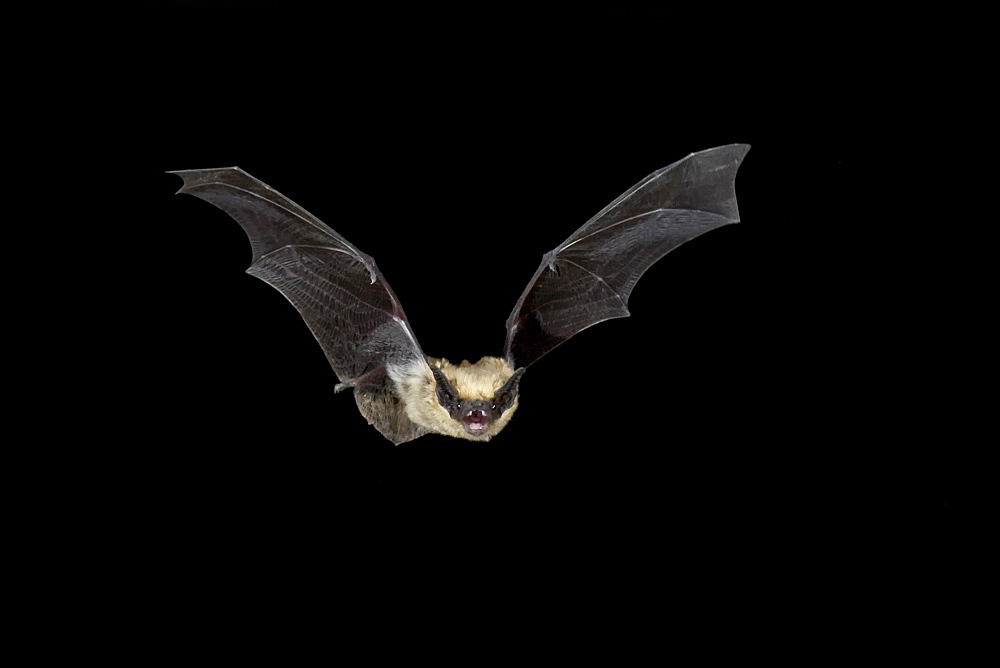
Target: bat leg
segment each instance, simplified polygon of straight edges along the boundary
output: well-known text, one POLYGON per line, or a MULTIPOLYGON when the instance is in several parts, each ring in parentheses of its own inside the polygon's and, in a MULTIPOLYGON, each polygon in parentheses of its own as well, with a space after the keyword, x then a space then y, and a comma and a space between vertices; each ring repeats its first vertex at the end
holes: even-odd
POLYGON ((335 385, 334 389, 335 393, 348 389, 356 389, 360 391, 381 390, 386 386, 389 381, 385 367, 380 366, 365 373, 357 377, 335 385))

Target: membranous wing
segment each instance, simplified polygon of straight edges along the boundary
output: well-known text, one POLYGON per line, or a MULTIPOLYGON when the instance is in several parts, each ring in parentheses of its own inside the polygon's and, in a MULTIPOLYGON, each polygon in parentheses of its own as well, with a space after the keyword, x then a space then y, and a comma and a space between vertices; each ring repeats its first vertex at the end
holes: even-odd
POLYGON ((734 182, 739 165, 749 149, 749 145, 733 144, 695 153, 646 177, 586 223, 564 242, 547 254, 508 318, 505 354, 512 367, 526 367, 581 330, 608 319, 628 316, 628 298, 637 281, 652 264, 685 242, 712 229, 739 221, 734 182))
POLYGON ((185 182, 179 192, 192 194, 222 209, 240 224, 251 241, 253 260, 247 272, 278 289, 297 309, 322 348, 341 384, 337 388, 352 387, 361 412, 383 435, 397 443, 413 439, 424 432, 407 419, 391 389, 386 367, 390 365, 405 366, 424 357, 398 300, 372 259, 307 211, 246 172, 235 168, 177 171, 185 182))

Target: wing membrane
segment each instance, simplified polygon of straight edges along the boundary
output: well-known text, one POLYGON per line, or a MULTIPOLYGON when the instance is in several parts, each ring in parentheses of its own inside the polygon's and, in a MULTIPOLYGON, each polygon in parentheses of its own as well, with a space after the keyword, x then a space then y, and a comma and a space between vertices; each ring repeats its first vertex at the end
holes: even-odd
POLYGON ((608 319, 628 316, 628 298, 637 281, 650 266, 669 252, 694 237, 721 226, 739 221, 734 182, 737 169, 750 146, 735 144, 695 153, 650 175, 631 188, 582 226, 562 244, 547 254, 507 320, 508 333, 504 352, 513 367, 528 366, 561 343, 586 328, 608 319))
POLYGON ((352 387, 361 412, 380 431, 397 444, 419 436, 423 431, 406 418, 385 371, 389 365, 402 365, 425 359, 398 300, 372 259, 310 213, 265 184, 237 168, 175 171, 185 182, 179 192, 192 194, 222 209, 240 224, 250 239, 254 260, 247 271, 276 288, 294 305, 321 346, 342 387, 352 387))

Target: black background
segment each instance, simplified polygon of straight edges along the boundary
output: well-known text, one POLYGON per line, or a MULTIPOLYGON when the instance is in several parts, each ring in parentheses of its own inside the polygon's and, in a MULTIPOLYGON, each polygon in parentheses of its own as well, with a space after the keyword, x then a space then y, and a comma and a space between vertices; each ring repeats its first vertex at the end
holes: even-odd
MULTIPOLYGON (((556 643, 620 656, 636 642, 676 642, 693 651, 784 650, 787 636, 817 637, 828 631, 816 612, 851 602, 859 580, 884 573, 883 588, 897 594, 885 547, 896 543, 933 545, 951 529, 947 474, 935 469, 933 450, 905 447, 878 418, 881 409, 844 367, 869 323, 863 309, 844 319, 845 294, 829 285, 830 246, 843 246, 835 222, 853 218, 844 197, 866 177, 857 132, 871 120, 856 36, 814 23, 781 26, 759 15, 753 30, 737 16, 715 24, 665 10, 621 9, 301 10, 277 3, 234 2, 154 2, 102 47, 124 153, 113 174, 148 215, 114 220, 142 238, 123 258, 142 284, 122 299, 126 323, 105 340, 125 364, 124 420, 99 412, 116 441, 106 452, 115 531, 130 546, 116 567, 128 573, 131 605, 216 628, 236 619, 280 619, 307 613, 345 638, 415 618, 432 623, 436 639, 477 629, 493 652, 524 637, 553 636, 556 643), (334 396, 335 377, 298 314, 278 292, 246 274, 250 248, 237 223, 196 198, 173 196, 181 181, 166 170, 239 165, 309 210, 374 258, 401 300, 426 353, 456 361, 501 353, 505 319, 543 254, 640 178, 694 151, 737 141, 753 146, 736 179, 742 223, 705 234, 651 268, 630 297, 631 316, 586 330, 532 367, 522 383, 520 411, 501 435, 485 446, 430 435, 397 447, 366 425, 348 394, 334 396)), ((862 262, 850 254, 835 261, 842 277, 862 262)))

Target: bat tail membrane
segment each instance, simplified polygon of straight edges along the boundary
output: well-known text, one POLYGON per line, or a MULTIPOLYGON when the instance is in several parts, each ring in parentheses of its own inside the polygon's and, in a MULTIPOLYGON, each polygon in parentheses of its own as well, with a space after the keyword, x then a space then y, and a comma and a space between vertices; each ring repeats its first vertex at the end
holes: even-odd
POLYGON ((508 318, 505 356, 512 367, 526 367, 572 336, 586 328, 609 319, 628 316, 628 298, 636 282, 652 264, 685 242, 713 229, 739 221, 734 179, 740 164, 750 147, 745 144, 732 144, 695 153, 649 175, 612 202, 555 249, 547 254, 508 318))

